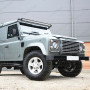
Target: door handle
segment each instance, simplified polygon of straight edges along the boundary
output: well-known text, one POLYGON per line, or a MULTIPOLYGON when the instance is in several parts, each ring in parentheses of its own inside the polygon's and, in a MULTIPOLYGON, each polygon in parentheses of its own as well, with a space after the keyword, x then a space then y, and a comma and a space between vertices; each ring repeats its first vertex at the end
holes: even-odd
POLYGON ((6 47, 5 45, 5 48, 9 48, 8 44, 6 47))

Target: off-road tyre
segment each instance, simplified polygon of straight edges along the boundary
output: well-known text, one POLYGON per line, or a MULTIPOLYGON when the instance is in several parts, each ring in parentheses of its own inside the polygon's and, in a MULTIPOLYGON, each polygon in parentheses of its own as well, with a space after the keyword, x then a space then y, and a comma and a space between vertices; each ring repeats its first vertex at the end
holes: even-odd
POLYGON ((20 68, 20 72, 24 75, 25 75, 22 67, 20 68))
POLYGON ((27 55, 26 56, 24 59, 23 64, 23 69, 24 73, 29 79, 33 80, 37 80, 41 81, 47 79, 49 76, 51 72, 52 68, 52 61, 48 60, 48 62, 45 58, 45 57, 41 52, 37 51, 33 51, 31 52, 27 55), (29 61, 33 58, 36 57, 40 58, 40 60, 41 60, 43 64, 43 68, 41 72, 38 74, 34 74, 30 71, 28 67, 29 61))
POLYGON ((64 62, 63 65, 58 67, 58 71, 64 76, 69 77, 75 77, 80 74, 80 73, 82 69, 82 62, 81 61, 77 61, 75 62, 64 62), (69 67, 68 69, 68 65, 66 64, 70 63, 71 64, 71 68, 69 67), (70 69, 71 69, 71 70, 70 71, 70 69))

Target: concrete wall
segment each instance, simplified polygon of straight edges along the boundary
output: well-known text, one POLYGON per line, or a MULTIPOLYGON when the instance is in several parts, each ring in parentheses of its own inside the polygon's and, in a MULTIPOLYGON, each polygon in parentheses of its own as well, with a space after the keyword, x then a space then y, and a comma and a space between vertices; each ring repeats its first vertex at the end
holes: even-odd
POLYGON ((90 0, 0 0, 0 23, 1 23, 12 20, 16 19, 20 17, 27 18, 31 19, 45 22, 50 23, 53 25, 52 29, 52 33, 64 35, 68 36, 72 36, 76 37, 81 40, 86 41, 90 41, 90 10, 90 0))

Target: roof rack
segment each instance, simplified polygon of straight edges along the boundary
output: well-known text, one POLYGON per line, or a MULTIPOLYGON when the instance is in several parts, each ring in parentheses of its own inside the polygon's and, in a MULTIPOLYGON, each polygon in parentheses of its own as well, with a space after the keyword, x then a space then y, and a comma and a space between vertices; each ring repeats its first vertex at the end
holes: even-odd
POLYGON ((46 29, 48 29, 53 25, 46 23, 40 22, 28 19, 23 18, 19 18, 18 21, 22 23, 27 23, 34 27, 46 29))

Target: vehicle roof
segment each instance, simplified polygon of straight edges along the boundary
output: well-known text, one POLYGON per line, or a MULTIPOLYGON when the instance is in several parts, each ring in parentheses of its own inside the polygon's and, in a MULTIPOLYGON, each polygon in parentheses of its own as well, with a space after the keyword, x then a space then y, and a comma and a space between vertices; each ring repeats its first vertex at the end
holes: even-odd
POLYGON ((13 23, 17 22, 17 20, 12 20, 14 21, 4 22, 6 23, 1 23, 0 26, 1 27, 12 24, 13 23))
POLYGON ((23 18, 19 18, 19 19, 13 21, 5 22, 7 23, 2 23, 0 26, 1 27, 12 24, 13 23, 17 23, 17 22, 30 25, 31 26, 38 28, 38 27, 44 29, 48 29, 53 25, 50 24, 41 22, 28 19, 23 18))

